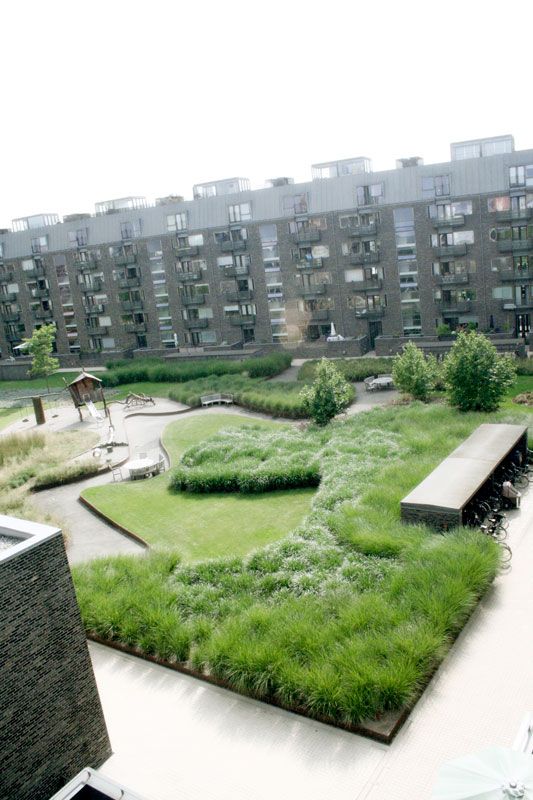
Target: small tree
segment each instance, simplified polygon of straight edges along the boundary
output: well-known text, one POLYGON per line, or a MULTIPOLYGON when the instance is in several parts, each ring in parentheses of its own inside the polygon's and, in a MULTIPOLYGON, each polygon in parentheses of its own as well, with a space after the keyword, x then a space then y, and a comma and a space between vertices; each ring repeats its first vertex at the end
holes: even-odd
POLYGON ((456 341, 444 361, 444 378, 447 392, 450 403, 463 411, 475 410, 480 411, 491 411, 498 408, 507 388, 513 384, 516 368, 513 355, 499 355, 490 341, 484 335, 473 332, 460 332, 456 341))
POLYGON ((339 413, 348 406, 353 396, 353 391, 350 385, 336 368, 333 362, 323 358, 316 367, 315 374, 315 379, 312 385, 304 388, 300 393, 305 405, 306 410, 317 425, 325 425, 339 413))
POLYGON ((32 363, 29 371, 30 377, 43 377, 46 379, 47 389, 49 391, 48 377, 59 367, 59 360, 51 356, 56 332, 55 324, 48 324, 34 330, 31 338, 24 339, 24 343, 27 345, 26 350, 32 357, 32 363))
POLYGON ((413 343, 409 343, 403 347, 403 352, 395 357, 392 372, 395 385, 403 392, 412 395, 416 400, 427 401, 435 386, 438 370, 437 362, 434 356, 425 357, 422 351, 413 343))

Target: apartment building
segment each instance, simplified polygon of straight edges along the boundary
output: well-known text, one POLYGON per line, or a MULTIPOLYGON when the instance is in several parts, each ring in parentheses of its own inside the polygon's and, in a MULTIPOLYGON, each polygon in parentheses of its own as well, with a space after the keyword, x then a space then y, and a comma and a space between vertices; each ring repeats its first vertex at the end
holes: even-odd
POLYGON ((442 322, 454 328, 471 322, 481 330, 509 331, 525 337, 530 331, 533 302, 533 150, 515 151, 512 135, 451 144, 451 161, 426 166, 420 158, 399 159, 394 170, 374 172, 370 160, 363 157, 313 165, 310 182, 296 184, 289 178, 273 179, 265 189, 251 190, 248 179, 236 178, 195 185, 191 202, 172 195, 150 204, 141 196, 96 203, 95 214, 39 215, 13 220, 12 229, 0 231, 0 350, 3 358, 20 354, 19 344, 35 327, 53 320, 57 327, 57 352, 67 354, 259 343, 309 342, 326 339, 333 325, 344 338, 359 338, 363 350, 373 347, 377 337, 432 336, 442 322))

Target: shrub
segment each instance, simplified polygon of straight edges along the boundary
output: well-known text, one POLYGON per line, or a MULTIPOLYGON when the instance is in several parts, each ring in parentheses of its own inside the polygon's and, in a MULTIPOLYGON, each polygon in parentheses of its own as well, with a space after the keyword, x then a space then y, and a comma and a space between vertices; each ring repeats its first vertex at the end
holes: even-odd
POLYGON ((324 426, 349 405, 354 396, 354 391, 334 365, 332 361, 323 358, 316 370, 314 384, 302 390, 301 395, 306 409, 316 424, 324 426))
MULTIPOLYGON (((342 373, 346 380, 353 382, 363 381, 367 377, 384 374, 390 374, 392 369, 393 361, 393 357, 380 357, 378 358, 364 357, 359 358, 343 359, 334 359, 334 364, 338 371, 342 373)), ((300 368, 298 374, 298 380, 311 382, 314 378, 317 367, 320 362, 317 360, 311 360, 304 363, 300 368)))
POLYGON ((403 392, 412 395, 416 400, 427 401, 434 387, 438 369, 435 357, 431 356, 425 357, 422 351, 413 343, 409 342, 403 347, 403 352, 395 357, 392 372, 395 385, 403 392))
POLYGON ((33 486, 33 491, 38 491, 75 482, 94 475, 98 473, 101 468, 98 463, 93 461, 81 462, 65 465, 61 465, 38 474, 33 486))
POLYGON ((516 375, 533 375, 533 359, 523 358, 517 358, 515 364, 516 362, 516 375))
POLYGON ((448 336, 452 334, 452 331, 450 327, 447 323, 442 323, 438 325, 436 330, 437 336, 448 336))
POLYGON ((193 467, 180 466, 173 471, 171 479, 171 485, 174 489, 196 493, 230 492, 257 493, 297 488, 318 486, 320 482, 320 476, 318 464, 298 465, 268 464, 251 470, 244 465, 240 468, 230 464, 193 467))
POLYGON ((450 352, 445 358, 443 367, 446 389, 450 403, 463 411, 491 411, 498 408, 507 388, 513 384, 516 372, 514 357, 509 355, 499 355, 493 345, 484 335, 473 332, 460 332, 450 352))

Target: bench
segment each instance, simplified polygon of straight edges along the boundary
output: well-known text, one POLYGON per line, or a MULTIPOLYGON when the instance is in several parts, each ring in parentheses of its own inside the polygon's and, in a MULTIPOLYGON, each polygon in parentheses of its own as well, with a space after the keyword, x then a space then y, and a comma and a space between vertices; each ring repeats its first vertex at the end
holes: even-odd
POLYGON ((201 396, 201 405, 206 407, 211 406, 215 404, 233 404, 233 394, 225 394, 219 393, 217 394, 212 394, 201 396))

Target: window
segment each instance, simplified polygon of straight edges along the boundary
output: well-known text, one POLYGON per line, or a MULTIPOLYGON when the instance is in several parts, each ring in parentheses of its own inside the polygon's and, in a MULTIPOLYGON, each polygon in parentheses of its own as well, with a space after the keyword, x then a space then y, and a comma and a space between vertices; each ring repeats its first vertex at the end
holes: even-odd
POLYGON ((36 254, 48 251, 48 235, 36 237, 31 239, 31 243, 32 253, 36 254))
POLYGON ((526 181, 526 186, 530 187, 533 186, 533 165, 528 165, 525 167, 526 181))
POLYGON ((187 229, 188 223, 187 212, 181 212, 171 215, 167 215, 167 231, 171 232, 185 230, 187 229))
POLYGON ((422 178, 422 195, 424 199, 430 199, 434 197, 447 196, 450 194, 450 182, 448 174, 441 176, 427 176, 422 178))
POLYGON ((509 179, 510 187, 516 187, 525 186, 525 166, 518 166, 514 167, 509 167, 509 179))
POLYGON ((499 197, 488 198, 487 202, 487 206, 488 212, 500 212, 509 211, 511 206, 511 200, 509 196, 497 196, 499 197))
POLYGON ((356 204, 359 206, 374 205, 382 203, 384 199, 384 187, 383 183, 380 183, 367 186, 360 186, 356 188, 356 204))
POLYGON ((122 240, 127 240, 137 238, 141 235, 141 220, 128 221, 121 223, 121 236, 122 240))
POLYGON ((199 246, 203 246, 204 242, 204 239, 203 234, 192 234, 194 235, 189 235, 188 240, 188 246, 192 247, 199 246))
POLYGON ((457 145, 452 145, 452 156, 453 160, 461 160, 480 157, 480 145, 477 141, 476 143, 457 145))
POLYGON ((230 223, 252 220, 251 207, 251 203, 239 203, 241 204, 230 205, 228 209, 229 215, 229 219, 230 223))
POLYGON ((148 255, 151 260, 158 260, 162 259, 162 248, 160 239, 151 239, 146 242, 146 244, 148 255))
POLYGON ((70 247, 82 247, 88 244, 88 228, 83 228, 68 232, 68 237, 70 247))
POLYGON ((414 223, 414 211, 412 207, 405 207, 403 208, 394 209, 393 216, 394 214, 394 224, 396 229, 407 228, 411 228, 414 223))
POLYGON ((308 202, 306 193, 294 195, 287 195, 282 198, 282 210, 284 214, 292 214, 296 215, 300 214, 304 214, 308 212, 308 202))
POLYGON ((277 243, 277 228, 275 224, 268 224, 259 226, 259 234, 263 245, 274 243, 277 243))

